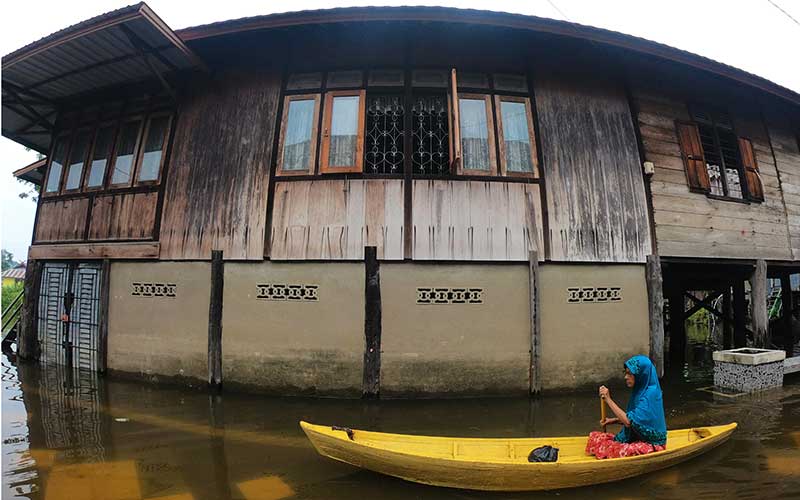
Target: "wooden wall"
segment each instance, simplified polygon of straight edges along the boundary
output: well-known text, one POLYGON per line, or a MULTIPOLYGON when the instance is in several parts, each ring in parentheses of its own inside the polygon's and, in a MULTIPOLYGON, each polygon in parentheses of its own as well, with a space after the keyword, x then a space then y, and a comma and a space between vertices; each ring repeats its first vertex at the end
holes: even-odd
POLYGON ((121 194, 96 197, 93 202, 88 236, 88 240, 98 240, 121 239, 131 240, 138 239, 148 240, 153 239, 158 195, 157 191, 121 194))
POLYGON ((388 260, 403 259, 403 180, 329 180, 321 179, 310 181, 276 182, 271 236, 270 255, 272 260, 337 259, 361 260, 364 256, 364 246, 377 246, 378 258, 388 260))
POLYGON ((797 136, 787 127, 782 123, 768 122, 769 136, 774 153, 777 169, 779 173, 784 202, 787 215, 787 221, 792 257, 795 261, 800 259, 800 153, 797 136))
POLYGON ((633 97, 638 109, 638 121, 647 160, 656 164, 651 184, 658 251, 661 256, 787 259, 792 258, 789 250, 787 220, 776 169, 766 131, 756 114, 733 116, 737 133, 749 137, 752 141, 765 193, 765 202, 747 204, 712 199, 701 193, 689 192, 675 126, 675 119, 688 120, 689 114, 686 102, 641 88, 633 88, 633 97))
POLYGON ((88 198, 75 198, 74 199, 47 201, 41 199, 37 217, 35 232, 34 243, 65 241, 74 241, 83 240, 89 204, 88 198))
POLYGON ((537 78, 535 85, 536 107, 539 121, 549 227, 549 258, 558 261, 630 262, 644 262, 651 249, 651 243, 646 201, 636 138, 624 90, 604 82, 580 77, 558 78, 549 76, 537 78))
POLYGON ((276 113, 280 88, 280 73, 229 73, 204 82, 193 82, 189 92, 180 104, 166 184, 160 235, 162 259, 209 259, 212 249, 222 250, 226 259, 263 259, 264 253, 269 173, 276 113))
MULTIPOLYGON (((413 184, 412 222, 413 226, 413 260, 479 260, 502 261, 528 261, 528 250, 543 249, 541 201, 538 184, 453 180, 415 180, 413 184)), ((540 258, 545 257, 540 250, 540 258)))

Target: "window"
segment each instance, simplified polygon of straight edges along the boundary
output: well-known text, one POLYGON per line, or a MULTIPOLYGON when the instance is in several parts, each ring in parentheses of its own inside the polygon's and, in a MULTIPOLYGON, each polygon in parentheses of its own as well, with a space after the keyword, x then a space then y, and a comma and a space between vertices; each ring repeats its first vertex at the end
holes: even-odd
POLYGON ((138 183, 157 182, 160 178, 164 157, 164 151, 170 126, 171 118, 167 113, 150 117, 146 128, 143 153, 138 170, 138 183))
POLYGON ((62 136, 57 138, 55 146, 53 148, 47 180, 45 188, 45 193, 55 193, 59 191, 62 173, 68 146, 68 136, 62 136))
POLYGON ((505 96, 496 96, 495 101, 498 117, 498 137, 500 149, 500 165, 502 175, 515 176, 531 176, 536 177, 538 169, 536 167, 537 160, 533 128, 531 107, 529 98, 505 96))
POLYGON ((104 184, 106 168, 113 144, 114 135, 115 129, 115 125, 106 125, 100 127, 96 135, 88 173, 86 183, 86 190, 102 188, 104 184))
POLYGON ((283 175, 313 173, 316 153, 317 135, 317 123, 319 112, 319 94, 308 94, 309 95, 286 96, 284 103, 281 137, 279 143, 278 174, 283 175))
POLYGON ((459 94, 458 99, 459 110, 458 115, 458 121, 460 128, 461 150, 462 157, 459 167, 459 173, 466 173, 484 175, 495 175, 497 170, 494 146, 494 129, 491 118, 492 114, 490 99, 488 95, 474 94, 459 94))
POLYGON ((81 129, 77 134, 73 141, 71 150, 70 150, 64 189, 65 192, 80 190, 81 186, 83 171, 89 146, 92 138, 91 130, 85 129, 81 129))
POLYGON ((361 172, 363 163, 363 131, 365 99, 365 93, 362 89, 354 91, 334 91, 326 94, 322 141, 321 172, 361 172))
POLYGON ((365 140, 365 163, 364 172, 376 174, 399 174, 403 172, 404 164, 404 114, 403 95, 397 94, 372 94, 367 97, 365 140))
POLYGON ((123 123, 118 136, 116 151, 112 169, 111 186, 125 186, 130 184, 142 122, 138 119, 123 123))
POLYGON ((414 174, 431 175, 446 175, 450 173, 450 142, 447 95, 443 94, 418 94, 414 96, 412 112, 412 168, 414 174))

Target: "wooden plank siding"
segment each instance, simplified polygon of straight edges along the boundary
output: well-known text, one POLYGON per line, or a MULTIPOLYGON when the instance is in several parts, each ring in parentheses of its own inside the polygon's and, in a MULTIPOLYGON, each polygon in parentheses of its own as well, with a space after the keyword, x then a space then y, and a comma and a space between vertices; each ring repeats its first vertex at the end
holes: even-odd
POLYGON ((764 203, 741 203, 710 198, 703 194, 689 191, 675 124, 676 120, 691 120, 686 103, 668 96, 653 93, 641 88, 633 88, 632 95, 638 109, 638 121, 645 153, 645 160, 655 163, 655 172, 651 180, 651 187, 658 251, 661 256, 686 257, 791 259, 788 246, 787 222, 777 173, 763 125, 754 116, 734 117, 734 125, 737 133, 751 139, 759 169, 765 196, 764 203))
POLYGON ((41 200, 38 213, 34 243, 38 243, 62 241, 78 241, 84 238, 89 205, 89 198, 74 198, 72 199, 49 201, 41 200))
POLYGON ((160 234, 162 259, 210 259, 212 249, 223 251, 226 260, 261 260, 264 256, 270 162, 281 79, 279 73, 235 73, 217 77, 212 80, 194 83, 180 105, 165 188, 160 234))
POLYGON ((587 78, 579 83, 577 78, 565 79, 549 77, 537 77, 535 90, 546 192, 550 247, 549 258, 556 261, 629 262, 643 262, 652 249, 643 180, 635 133, 625 92, 616 86, 587 78))
POLYGON ((133 193, 101 196, 94 198, 88 236, 88 240, 104 240, 123 239, 130 240, 141 239, 146 240, 153 239, 158 192, 133 193))
POLYGON ((793 260, 800 260, 800 152, 797 137, 787 128, 768 122, 769 135, 776 162, 776 167, 780 175, 781 185, 787 217, 787 223, 793 260))
POLYGON ((403 180, 398 179, 332 180, 320 180, 276 182, 270 247, 272 260, 360 260, 364 258, 364 246, 376 246, 378 258, 382 260, 403 260, 403 180))
MULTIPOLYGON (((528 261, 529 251, 543 249, 541 200, 538 184, 451 180, 415 180, 413 184, 412 204, 413 234, 413 260, 474 260, 497 261, 528 261)), ((539 259, 544 258, 540 250, 539 259)))

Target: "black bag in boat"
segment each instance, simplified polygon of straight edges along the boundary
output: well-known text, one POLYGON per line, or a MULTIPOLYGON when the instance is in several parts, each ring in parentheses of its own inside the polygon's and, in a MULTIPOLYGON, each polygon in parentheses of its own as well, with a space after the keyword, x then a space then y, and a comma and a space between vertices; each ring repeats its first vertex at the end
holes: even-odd
POLYGON ((530 462, 557 462, 559 449, 548 445, 534 449, 529 455, 527 460, 530 462))

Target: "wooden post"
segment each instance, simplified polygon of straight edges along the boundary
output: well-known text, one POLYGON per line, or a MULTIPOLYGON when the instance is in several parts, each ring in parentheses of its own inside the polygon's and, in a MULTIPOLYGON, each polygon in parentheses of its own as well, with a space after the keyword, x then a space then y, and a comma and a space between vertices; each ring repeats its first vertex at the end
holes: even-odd
POLYGON ((669 292, 670 312, 670 361, 674 364, 682 363, 685 356, 685 344, 686 340, 685 323, 685 310, 683 292, 683 287, 679 285, 675 285, 669 292))
POLYGON ((211 273, 211 282, 208 335, 208 383, 213 388, 220 388, 222 383, 222 320, 224 277, 223 251, 217 250, 212 250, 211 273))
POLYGON ((102 263, 101 274, 100 297, 98 321, 99 327, 98 364, 98 371, 103 372, 107 371, 107 355, 108 333, 109 308, 110 290, 110 259, 104 259, 102 263))
POLYGON ((770 342, 768 335, 767 287, 767 266, 766 261, 762 259, 757 259, 755 269, 750 278, 752 317, 754 340, 755 347, 764 348, 769 348, 770 342))
POLYGON ((733 305, 734 327, 734 348, 746 347, 746 304, 744 284, 744 280, 738 279, 733 283, 733 305))
POLYGON ((364 250, 365 266, 365 345, 362 390, 362 398, 377 398, 380 392, 381 336, 382 321, 381 316, 381 298, 379 268, 379 263, 377 259, 377 247, 369 246, 364 250))
POLYGON ((793 347, 792 314, 793 309, 790 274, 785 273, 780 276, 781 283, 782 319, 782 326, 784 342, 784 348, 788 357, 792 357, 793 347))
POLYGON ((732 296, 730 286, 728 286, 723 295, 723 320, 722 324, 723 330, 723 349, 732 349, 731 321, 732 313, 732 296))
POLYGON ((656 368, 659 377, 663 377, 664 371, 664 350, 663 281, 660 260, 657 255, 648 255, 646 262, 646 278, 648 294, 648 301, 650 325, 650 357, 656 368))
POLYGON ((24 290, 23 305, 21 311, 19 329, 17 340, 17 353, 19 357, 23 359, 38 360, 40 355, 40 348, 38 340, 37 315, 43 262, 35 260, 29 260, 25 279, 24 290))
POLYGON ((540 330, 541 326, 540 311, 540 296, 538 284, 539 280, 538 271, 538 253, 535 249, 529 252, 529 286, 531 342, 530 375, 530 394, 537 394, 541 391, 542 387, 540 364, 541 349, 540 342, 540 330))

